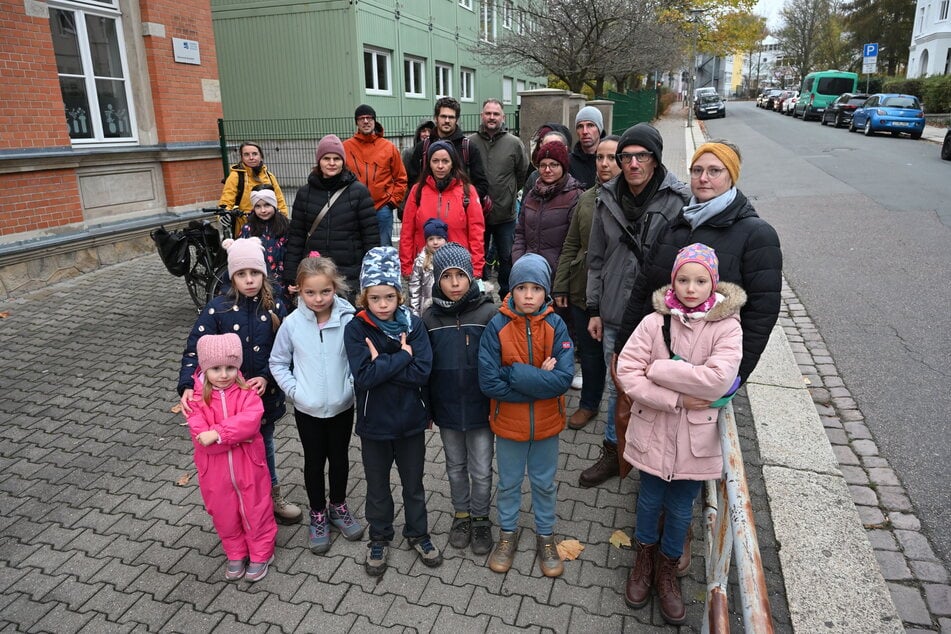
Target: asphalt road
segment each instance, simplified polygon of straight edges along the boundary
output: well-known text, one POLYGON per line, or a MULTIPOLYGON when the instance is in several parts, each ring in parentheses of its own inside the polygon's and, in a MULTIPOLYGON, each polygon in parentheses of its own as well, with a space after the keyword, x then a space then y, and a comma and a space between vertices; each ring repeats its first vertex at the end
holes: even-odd
POLYGON ((758 212, 775 226, 783 243, 785 275, 819 329, 846 384, 861 409, 882 453, 902 480, 922 522, 923 528, 947 568, 951 562, 951 491, 948 481, 951 453, 948 431, 951 418, 951 248, 951 164, 940 160, 938 144, 882 135, 870 137, 757 109, 752 103, 730 103, 727 118, 707 121, 708 135, 737 142, 744 156, 739 188, 753 200, 758 212))

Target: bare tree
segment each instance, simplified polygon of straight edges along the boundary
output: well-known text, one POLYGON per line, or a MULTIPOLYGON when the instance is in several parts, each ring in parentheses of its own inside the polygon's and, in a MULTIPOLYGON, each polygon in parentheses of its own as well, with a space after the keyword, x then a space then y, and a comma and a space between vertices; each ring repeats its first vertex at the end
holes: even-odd
POLYGON ((815 58, 816 50, 823 36, 825 20, 829 13, 828 8, 829 0, 788 0, 779 13, 784 24, 775 34, 785 54, 786 63, 794 69, 796 74, 803 77, 813 70, 816 62, 815 58))

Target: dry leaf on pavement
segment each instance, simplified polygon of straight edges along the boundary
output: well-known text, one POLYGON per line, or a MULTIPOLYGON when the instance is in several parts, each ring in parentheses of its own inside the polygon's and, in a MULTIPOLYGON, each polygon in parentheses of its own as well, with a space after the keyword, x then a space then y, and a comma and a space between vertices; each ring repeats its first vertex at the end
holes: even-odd
POLYGON ((185 486, 189 483, 191 476, 189 473, 183 473, 175 482, 175 486, 185 486))
POLYGON ((577 539, 567 539, 560 542, 556 545, 560 558, 565 561, 570 560, 575 560, 585 548, 577 539))
POLYGON ((615 548, 624 548, 628 549, 632 548, 632 543, 630 538, 623 530, 615 530, 612 534, 609 541, 615 548))
POLYGON ((182 411, 182 407, 180 402, 173 405, 169 410, 173 413, 179 413, 182 411))
POLYGON ((11 315, 10 314, 8 311, 3 311, 1 312, 0 313, 0 319, 7 318, 11 315))

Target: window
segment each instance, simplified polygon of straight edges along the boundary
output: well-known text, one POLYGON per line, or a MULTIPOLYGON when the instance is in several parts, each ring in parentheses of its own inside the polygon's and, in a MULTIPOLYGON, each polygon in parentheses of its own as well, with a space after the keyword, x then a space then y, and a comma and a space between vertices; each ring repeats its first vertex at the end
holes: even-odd
POLYGON ((60 7, 49 7, 49 21, 68 132, 74 143, 128 143, 136 141, 136 127, 125 56, 119 12, 115 7, 105 6, 96 9, 65 3, 60 7))
POLYGON ((502 96, 502 100, 503 104, 512 104, 513 86, 513 79, 510 77, 503 77, 502 96))
POLYGON ((511 30, 513 25, 513 12, 514 10, 512 0, 505 0, 503 12, 503 27, 507 29, 511 30))
POLYGON ((950 47, 946 54, 946 60, 944 70, 945 75, 951 74, 951 49, 950 47))
POLYGON ((452 66, 436 62, 435 67, 435 97, 451 96, 451 88, 452 66))
POLYGON ((390 68, 390 56, 389 52, 377 49, 366 48, 364 51, 364 66, 365 84, 366 94, 391 95, 390 68))
POLYGON ((483 0, 481 5, 480 24, 480 40, 490 43, 495 43, 496 39, 496 28, 495 15, 496 11, 495 0, 483 0))
POLYGON ((407 97, 425 97, 425 61, 421 59, 408 56, 404 58, 404 92, 407 97))
POLYGON ((459 0, 459 6, 460 6, 471 11, 472 9, 472 0, 459 0))
POLYGON ((472 69, 462 68, 460 72, 460 81, 459 96, 462 101, 474 101, 474 77, 475 71, 472 69))
MULTIPOLYGON (((526 82, 523 80, 516 80, 516 93, 524 92, 526 89, 526 82)), ((521 96, 516 94, 516 102, 519 106, 521 103, 521 96)))
POLYGON ((938 18, 940 20, 947 20, 949 11, 949 0, 942 0, 940 4, 939 3, 938 18))

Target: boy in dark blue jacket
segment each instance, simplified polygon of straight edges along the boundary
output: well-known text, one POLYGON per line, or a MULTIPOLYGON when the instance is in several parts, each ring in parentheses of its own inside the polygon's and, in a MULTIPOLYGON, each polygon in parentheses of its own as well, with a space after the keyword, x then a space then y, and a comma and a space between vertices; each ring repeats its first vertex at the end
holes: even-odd
POLYGON ((425 433, 430 417, 424 394, 432 366, 432 352, 427 334, 420 319, 402 304, 400 266, 397 250, 392 247, 374 247, 364 256, 360 277, 361 290, 356 303, 362 308, 345 328, 345 343, 356 394, 357 419, 355 431, 360 438, 367 489, 365 514, 370 530, 369 554, 365 564, 366 572, 372 576, 382 575, 386 569, 389 542, 394 538, 394 505, 391 491, 390 472, 394 459, 399 471, 403 495, 405 524, 403 534, 417 552, 423 564, 434 568, 442 563, 442 556, 429 537, 425 493, 422 482, 425 459, 425 433))
POLYGON ((481 392, 478 381, 480 340, 486 325, 498 311, 495 305, 473 282, 473 267, 470 254, 461 244, 450 242, 438 249, 433 256, 433 272, 432 305, 424 312, 423 320, 429 333, 433 354, 433 369, 429 385, 433 421, 438 425, 443 443, 454 515, 449 541, 454 548, 464 549, 471 544, 473 554, 486 555, 493 547, 489 509, 492 492, 492 463, 494 452, 494 436, 489 425, 489 400, 481 392))

